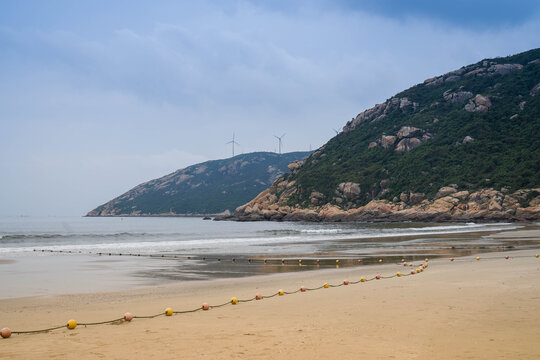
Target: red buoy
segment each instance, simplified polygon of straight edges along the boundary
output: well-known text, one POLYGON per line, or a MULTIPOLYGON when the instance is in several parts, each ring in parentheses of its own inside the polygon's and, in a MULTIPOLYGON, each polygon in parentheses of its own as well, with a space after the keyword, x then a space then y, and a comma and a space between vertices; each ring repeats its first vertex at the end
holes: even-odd
POLYGON ((124 315, 124 320, 129 322, 133 319, 133 315, 129 312, 126 312, 124 315))
POLYGON ((255 299, 257 300, 261 300, 262 298, 262 296, 258 293, 255 294, 255 299))
POLYGON ((205 303, 202 304, 202 310, 206 311, 210 309, 210 308, 209 304, 205 302, 205 303))
POLYGON ((301 286, 300 291, 302 292, 306 292, 306 286, 301 286))
POLYGON ((0 330, 0 334, 2 337, 3 338, 9 338, 11 335, 11 330, 8 328, 4 328, 0 330))
POLYGON ((344 280, 343 283, 343 285, 349 285, 349 281, 348 280, 344 280))
POLYGON ((381 279, 381 275, 379 274, 377 274, 375 278, 378 280, 381 279))

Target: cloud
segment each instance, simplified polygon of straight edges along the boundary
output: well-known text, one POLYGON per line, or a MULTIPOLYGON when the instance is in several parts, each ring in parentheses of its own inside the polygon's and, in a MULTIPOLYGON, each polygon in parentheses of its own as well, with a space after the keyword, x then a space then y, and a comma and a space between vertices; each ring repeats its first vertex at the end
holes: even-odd
MULTIPOLYGON (((15 188, 18 195, 4 194, 4 204, 27 203, 29 208, 44 208, 43 202, 59 197, 68 185, 59 180, 78 174, 73 183, 73 194, 78 190, 89 198, 107 200, 135 184, 196 161, 229 156, 230 148, 225 144, 235 130, 241 151, 273 151, 277 146, 273 134, 287 133, 284 143, 285 151, 304 150, 322 145, 348 120, 360 112, 427 78, 488 57, 505 56, 538 46, 536 34, 540 33, 540 17, 535 12, 503 26, 470 27, 411 9, 406 17, 395 16, 385 9, 370 12, 363 8, 322 1, 289 5, 261 2, 167 4, 160 10, 135 11, 143 6, 135 1, 133 14, 126 14, 115 8, 103 9, 103 24, 84 22, 98 11, 90 7, 84 18, 63 14, 60 20, 45 11, 41 27, 4 22, 0 30, 0 72, 0 131, 5 137, 0 146, 0 171, 11 175, 2 181, 2 188, 15 188), (39 202, 27 196, 21 184, 31 185, 23 178, 34 174, 48 181, 32 182, 35 199, 42 193, 51 194, 39 202), (51 175, 44 176, 44 168, 55 168, 51 175)), ((77 208, 76 199, 63 199, 56 208, 77 208)), ((89 210, 86 202, 78 206, 78 214, 89 210)))

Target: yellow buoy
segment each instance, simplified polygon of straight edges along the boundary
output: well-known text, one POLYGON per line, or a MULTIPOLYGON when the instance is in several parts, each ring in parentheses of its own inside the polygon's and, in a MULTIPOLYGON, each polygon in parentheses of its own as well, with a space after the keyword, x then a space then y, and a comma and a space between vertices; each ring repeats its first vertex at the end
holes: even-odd
POLYGON ((300 258, 298 261, 301 265, 302 261, 300 258))
POLYGON ((378 262, 381 263, 384 261, 381 259, 379 259, 378 262))
POLYGON ((402 275, 402 273, 400 272, 398 272, 396 273, 397 277, 401 277, 402 275))
POLYGON ((416 273, 420 273, 420 269, 418 267, 416 270, 416 273))
POLYGON ((278 290, 278 295, 280 296, 284 295, 284 291, 281 289, 278 290))
POLYGON ((477 262, 479 259, 480 261, 480 257, 476 257, 477 262))
POLYGON ((535 257, 538 258, 539 258, 539 254, 536 254, 535 257))
POLYGON ((327 283, 326 282, 323 286, 325 287, 323 288, 329 288, 329 284, 327 283))
POLYGON ((361 277, 360 280, 361 282, 365 282, 366 281, 365 277, 361 277))
POLYGON ((337 264, 341 261, 339 259, 336 259, 336 264, 337 264))
POLYGON ((74 320, 72 319, 67 322, 67 328, 70 329, 75 329, 77 325, 77 322, 74 320))
POLYGON ((238 299, 236 297, 232 297, 230 301, 232 305, 233 304, 234 305, 238 303, 238 299))
POLYGON ((425 258, 425 262, 428 262, 430 260, 427 258, 425 258))
POLYGON ((412 263, 408 265, 411 267, 414 265, 412 263))
POLYGON ((165 311, 165 315, 168 316, 172 316, 173 314, 173 309, 171 308, 166 308, 165 311))

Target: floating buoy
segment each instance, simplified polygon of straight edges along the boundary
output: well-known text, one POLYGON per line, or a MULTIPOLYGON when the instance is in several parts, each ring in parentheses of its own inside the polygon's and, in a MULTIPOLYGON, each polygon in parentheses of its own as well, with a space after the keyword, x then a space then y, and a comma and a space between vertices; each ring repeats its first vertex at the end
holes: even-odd
POLYGON ((329 284, 327 283, 326 283, 322 286, 325 288, 329 288, 329 284))
POLYGON ((414 265, 412 263, 408 265, 411 267, 414 265))
POLYGON ((230 301, 232 303, 230 304, 236 305, 238 303, 238 299, 236 297, 232 297, 230 301))
POLYGON ((168 316, 172 316, 173 314, 173 309, 171 308, 166 308, 165 311, 165 315, 168 316))
POLYGON ((75 329, 77 325, 77 322, 74 320, 72 319, 68 321, 66 326, 67 326, 68 329, 75 329))
POLYGON ((450 261, 454 261, 454 258, 450 258, 450 261))
POLYGON ((336 259, 335 263, 336 261, 336 264, 339 264, 340 260, 338 259, 336 259))
POLYGON ((423 266, 424 269, 428 267, 427 266, 429 265, 425 264, 423 266))
POLYGON ((403 266, 407 266, 407 263, 405 262, 404 261, 403 266))
POLYGON ((381 263, 384 261, 381 259, 379 259, 378 262, 381 263))
POLYGON ((418 267, 416 270, 416 273, 420 273, 420 269, 418 267))
POLYGON ((126 312, 124 315, 124 320, 129 322, 133 319, 133 315, 129 312, 126 312))
POLYGON ((400 272, 398 272, 396 273, 397 277, 401 277, 402 275, 402 273, 400 272))
POLYGON ((539 258, 539 254, 536 254, 535 257, 538 258, 539 258))
POLYGON ((264 264, 267 264, 267 259, 264 259, 264 264))
POLYGON ((360 279, 360 282, 365 282, 366 281, 365 277, 362 276, 360 279))
POLYGON ((476 260, 479 261, 480 259, 480 257, 476 257, 476 260))
POLYGON ((281 296, 285 295, 284 294, 284 291, 281 289, 278 290, 278 295, 281 296))
POLYGON ((203 302, 201 309, 202 307, 202 310, 206 311, 210 309, 210 308, 209 304, 205 302, 204 304, 203 302))
POLYGON ((405 259, 402 258, 401 261, 403 264, 405 261, 405 259))
POLYGON ((283 258, 281 261, 282 264, 285 264, 285 260, 283 258))
POLYGON ((415 273, 415 271, 413 270, 411 270, 411 275, 414 275, 415 273))
POLYGON ((320 263, 320 259, 316 259, 316 264, 319 265, 320 263))
POLYGON ((425 258, 425 262, 428 262, 430 260, 427 258, 425 258))
POLYGON ((262 298, 262 296, 258 293, 255 294, 255 299, 257 300, 261 300, 262 298))
POLYGON ((235 258, 232 258, 232 262, 235 262, 235 258))
POLYGON ((508 254, 506 257, 505 255, 505 259, 509 259, 509 258, 508 254))
POLYGON ((344 280, 343 283, 343 285, 349 285, 349 281, 348 280, 344 280))
POLYGON ((301 286, 300 291, 302 292, 306 292, 306 286, 301 286))
POLYGON ((252 260, 250 259, 248 259, 248 263, 251 263, 252 260))
POLYGON ((2 338, 9 338, 11 335, 11 330, 8 328, 2 328, 0 331, 0 336, 1 334, 2 338))
POLYGON ((357 261, 358 264, 362 263, 362 260, 360 259, 358 260, 357 261))
POLYGON ((302 264, 302 260, 300 259, 298 260, 299 264, 302 264))
POLYGON ((379 274, 378 274, 374 277, 378 280, 381 279, 381 275, 379 274))

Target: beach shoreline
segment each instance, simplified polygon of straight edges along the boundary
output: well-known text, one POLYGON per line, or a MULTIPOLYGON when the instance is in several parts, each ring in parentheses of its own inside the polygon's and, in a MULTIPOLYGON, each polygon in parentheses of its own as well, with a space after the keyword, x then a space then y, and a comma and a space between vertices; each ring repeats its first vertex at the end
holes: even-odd
MULTIPOLYGON (((291 358, 308 357, 316 359, 332 357, 353 358, 465 358, 482 359, 502 357, 509 358, 531 359, 540 357, 540 316, 536 310, 540 296, 540 260, 535 257, 537 249, 481 254, 479 262, 472 256, 457 258, 454 262, 443 258, 430 260, 425 271, 413 276, 376 280, 371 282, 282 296, 192 313, 106 325, 65 329, 31 335, 13 335, 8 339, 0 339, 2 347, 0 358, 20 359, 61 357, 76 352, 79 359, 105 357, 118 359, 151 356, 198 358, 250 358, 271 359, 282 356, 291 358)), ((379 274, 392 277, 397 271, 410 271, 411 267, 385 263, 366 266, 205 281, 192 281, 174 285, 155 286, 123 291, 16 298, 0 300, 0 327, 8 326, 14 331, 39 329, 62 324, 73 318, 80 322, 93 322, 120 318, 127 310, 137 316, 161 313, 167 306, 179 311, 199 308, 204 301, 212 305, 225 303, 233 296, 239 299, 251 299, 257 294, 275 294, 280 288, 291 293, 301 286, 318 287, 325 283, 341 284, 345 278, 352 282, 363 276, 369 278, 379 274)), ((539 237, 537 229, 522 233, 518 230, 504 236, 539 237)))

